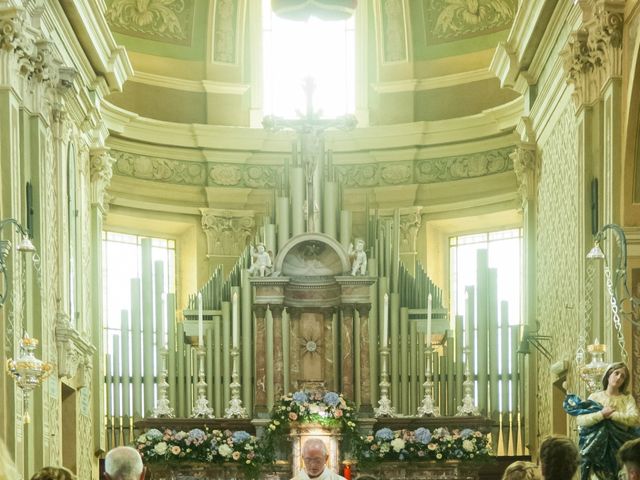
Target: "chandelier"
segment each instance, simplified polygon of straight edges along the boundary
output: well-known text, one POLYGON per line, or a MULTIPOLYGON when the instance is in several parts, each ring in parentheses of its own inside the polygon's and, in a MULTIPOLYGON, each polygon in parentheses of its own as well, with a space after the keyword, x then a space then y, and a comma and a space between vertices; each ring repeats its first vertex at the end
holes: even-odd
POLYGON ((587 390, 591 393, 601 389, 600 382, 609 364, 603 360, 606 352, 606 344, 599 344, 596 338, 595 343, 587 346, 587 350, 591 355, 591 360, 589 363, 579 367, 579 372, 580 378, 587 384, 587 390))
POLYGON ((25 331, 23 338, 19 341, 19 356, 15 359, 8 359, 6 367, 8 372, 14 379, 17 385, 23 392, 23 419, 24 423, 30 423, 29 408, 29 400, 32 391, 38 386, 51 374, 53 367, 50 363, 44 362, 36 357, 34 352, 38 344, 38 340, 30 337, 25 331))

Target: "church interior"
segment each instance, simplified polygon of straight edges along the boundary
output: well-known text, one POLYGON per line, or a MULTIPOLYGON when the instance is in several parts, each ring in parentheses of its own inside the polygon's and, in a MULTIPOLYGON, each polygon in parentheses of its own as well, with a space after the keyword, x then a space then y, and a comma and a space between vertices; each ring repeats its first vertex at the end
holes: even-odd
POLYGON ((291 478, 301 469, 300 448, 307 437, 321 435, 329 446, 329 466, 349 479, 498 478, 510 460, 538 458, 540 442, 553 433, 578 439, 577 421, 562 408, 568 393, 585 398, 600 387, 600 378, 611 361, 629 366, 629 393, 640 400, 640 162, 640 5, 633 0, 0 0, 0 333, 5 371, 0 377, 0 438, 25 480, 47 465, 68 467, 80 480, 98 478, 105 453, 116 445, 135 445, 150 464, 151 478, 291 478), (209 450, 203 454, 171 444, 176 432, 204 432, 209 450), (243 453, 212 448, 222 438, 248 445, 243 453), (463 445, 456 451, 441 450, 435 438, 452 439, 463 445), (363 436, 357 452, 344 446, 350 433, 363 436), (258 452, 261 439, 268 439, 272 457, 258 452), (495 467, 472 466, 485 454, 495 467))

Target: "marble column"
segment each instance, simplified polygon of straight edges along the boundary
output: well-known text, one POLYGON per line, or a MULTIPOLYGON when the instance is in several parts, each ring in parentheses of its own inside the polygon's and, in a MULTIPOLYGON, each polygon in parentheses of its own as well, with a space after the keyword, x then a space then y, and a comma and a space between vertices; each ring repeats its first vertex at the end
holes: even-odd
POLYGON ((354 400, 354 368, 353 345, 353 334, 354 306, 349 304, 341 306, 342 316, 342 326, 340 334, 341 344, 341 374, 342 392, 347 399, 354 400))
POLYGON ((283 337, 282 322, 283 305, 270 305, 269 308, 271 312, 273 320, 273 334, 274 356, 274 392, 275 400, 279 399, 285 392, 284 377, 283 337))
POLYGON ((255 397, 254 408, 255 414, 266 414, 268 411, 267 405, 266 376, 266 363, 267 359, 266 352, 266 325, 265 318, 267 307, 266 305, 254 305, 253 309, 256 319, 255 348, 255 397))
POLYGON ((360 407, 359 411, 364 414, 372 414, 373 412, 371 397, 371 391, 369 381, 370 371, 369 354, 370 356, 369 333, 369 313, 371 306, 370 304, 358 304, 356 307, 359 314, 360 324, 360 336, 359 334, 360 350, 359 354, 360 360, 360 407))

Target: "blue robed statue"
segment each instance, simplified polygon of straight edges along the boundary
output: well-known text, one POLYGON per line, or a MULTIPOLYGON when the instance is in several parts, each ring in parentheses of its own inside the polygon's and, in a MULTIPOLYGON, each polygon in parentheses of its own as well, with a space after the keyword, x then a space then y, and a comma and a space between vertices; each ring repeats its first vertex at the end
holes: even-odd
POLYGON ((568 394, 562 406, 568 414, 575 416, 579 427, 579 445, 581 457, 581 480, 587 480, 594 478, 605 480, 616 480, 618 469, 616 454, 620 446, 628 440, 640 437, 640 415, 634 397, 626 392, 630 377, 628 368, 624 363, 618 362, 609 366, 602 379, 603 390, 592 393, 586 401, 576 395, 568 394))

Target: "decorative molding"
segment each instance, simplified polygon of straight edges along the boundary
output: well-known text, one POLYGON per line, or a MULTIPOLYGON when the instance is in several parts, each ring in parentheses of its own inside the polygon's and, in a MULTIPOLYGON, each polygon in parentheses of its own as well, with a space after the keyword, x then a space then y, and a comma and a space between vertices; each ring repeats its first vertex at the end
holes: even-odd
POLYGON ((213 58, 214 62, 233 64, 237 63, 236 55, 237 47, 236 43, 237 39, 236 33, 239 27, 238 22, 238 16, 239 6, 237 0, 216 0, 215 4, 213 40, 213 58))
POLYGON ((80 388, 87 386, 87 381, 90 377, 90 373, 92 364, 92 356, 95 352, 95 347, 86 340, 83 335, 72 326, 69 317, 65 312, 58 311, 55 324, 55 338, 57 349, 57 369, 59 377, 63 378, 76 379, 76 385, 80 388))
POLYGON ((561 53, 568 83, 574 86, 573 98, 577 107, 595 102, 599 98, 601 89, 610 78, 622 78, 622 41, 624 18, 624 0, 590 0, 579 2, 580 7, 583 11, 583 18, 587 19, 581 28, 571 34, 567 45, 561 53))
POLYGON ((432 0, 424 11, 426 26, 426 44, 430 45, 479 36, 509 28, 514 18, 517 7, 515 0, 486 0, 482 2, 454 2, 443 0, 432 0))
POLYGON ((163 42, 176 42, 180 44, 189 45, 191 41, 193 18, 195 14, 194 2, 186 2, 182 0, 171 0, 136 2, 129 0, 113 0, 105 12, 105 16, 113 30, 125 34, 163 42))
POLYGON ((536 146, 531 144, 524 144, 517 147, 510 156, 518 183, 518 190, 521 200, 521 207, 524 208, 526 203, 535 198, 536 190, 536 173, 538 169, 537 163, 536 146))
POLYGON ((207 257, 229 255, 236 255, 240 253, 255 235, 255 227, 254 212, 249 210, 245 211, 213 209, 204 209, 200 209, 202 216, 202 228, 207 238, 208 250, 207 257))
POLYGON ((110 183, 112 177, 115 160, 110 154, 109 149, 105 148, 98 148, 90 150, 90 170, 91 192, 91 202, 100 206, 104 212, 105 192, 110 183))
POLYGON ((400 234, 400 241, 399 254, 415 254, 417 250, 416 246, 417 234, 421 226, 421 222, 422 218, 421 213, 422 207, 418 206, 419 207, 414 207, 415 211, 400 215, 400 222, 399 226, 400 234))
POLYGON ((385 63, 400 62, 407 62, 407 45, 405 5, 402 0, 381 0, 381 29, 383 37, 383 58, 385 63))

